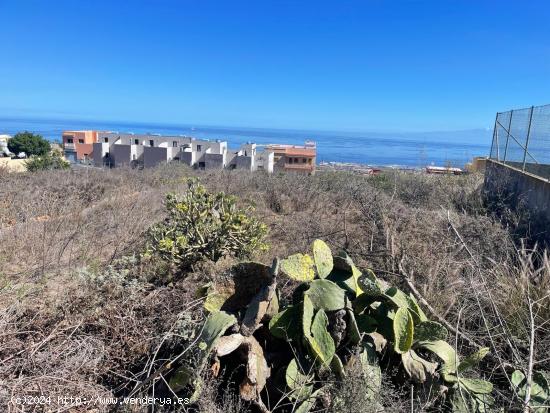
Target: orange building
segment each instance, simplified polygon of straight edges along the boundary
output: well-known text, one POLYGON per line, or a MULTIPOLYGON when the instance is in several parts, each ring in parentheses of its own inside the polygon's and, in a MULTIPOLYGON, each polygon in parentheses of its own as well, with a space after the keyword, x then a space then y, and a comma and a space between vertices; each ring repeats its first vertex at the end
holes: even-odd
POLYGON ((307 173, 313 174, 315 172, 316 162, 316 143, 311 141, 306 141, 304 146, 292 145, 282 145, 274 144, 266 146, 266 150, 274 153, 274 169, 307 173))
POLYGON ((64 153, 65 157, 71 162, 84 161, 93 159, 93 144, 98 142, 98 131, 85 130, 83 131, 64 131, 62 136, 64 153))

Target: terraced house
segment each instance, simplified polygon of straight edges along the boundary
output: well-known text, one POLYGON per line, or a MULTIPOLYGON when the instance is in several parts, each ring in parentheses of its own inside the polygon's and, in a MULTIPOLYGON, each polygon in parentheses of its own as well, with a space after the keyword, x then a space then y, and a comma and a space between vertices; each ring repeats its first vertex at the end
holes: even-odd
POLYGON ((98 142, 93 145, 94 165, 115 167, 126 166, 134 166, 152 167, 165 162, 181 162, 200 169, 244 169, 253 171, 263 169, 270 173, 273 171, 273 153, 265 151, 259 151, 256 144, 252 143, 243 144, 238 150, 230 150, 226 141, 218 140, 202 140, 187 136, 174 136, 151 134, 140 134, 109 132, 98 132, 98 142))
POLYGON ((63 140, 65 155, 71 162, 85 162, 90 159, 95 167, 151 167, 168 162, 181 162, 199 169, 241 169, 253 171, 262 170, 272 174, 274 169, 313 173, 315 169, 315 144, 307 141, 305 146, 283 145, 268 145, 260 146, 248 141, 237 149, 230 149, 226 141, 199 139, 193 137, 181 135, 139 134, 108 131, 65 131, 63 135, 63 140))

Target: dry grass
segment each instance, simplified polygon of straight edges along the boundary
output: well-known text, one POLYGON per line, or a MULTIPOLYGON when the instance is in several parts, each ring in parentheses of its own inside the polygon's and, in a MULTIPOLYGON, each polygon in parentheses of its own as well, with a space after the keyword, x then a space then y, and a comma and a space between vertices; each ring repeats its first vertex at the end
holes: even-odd
POLYGON ((22 159, 15 159, 0 157, 0 169, 5 169, 6 174, 7 173, 13 173, 23 172, 27 171, 25 166, 26 160, 22 159))
MULTIPOLYGON (((326 172, 315 176, 250 174, 233 171, 196 172, 180 166, 167 166, 151 170, 103 170, 53 171, 34 174, 4 174, 0 184, 0 406, 6 405, 14 395, 91 396, 125 395, 152 370, 191 341, 193 328, 201 323, 202 313, 194 298, 196 288, 232 265, 232 260, 197 266, 185 280, 170 280, 169 269, 160 262, 122 259, 142 250, 146 228, 163 219, 162 201, 166 192, 184 190, 186 176, 197 175, 209 189, 237 195, 241 204, 256 206, 255 214, 269 226, 269 251, 255 258, 268 264, 273 257, 305 250, 315 238, 325 239, 335 250, 345 248, 361 266, 374 268, 379 275, 403 286, 403 269, 439 314, 484 345, 489 342, 479 306, 486 310, 491 322, 496 320, 491 300, 518 337, 525 337, 524 290, 535 284, 534 297, 543 297, 548 292, 550 275, 543 271, 533 280, 536 269, 520 260, 507 230, 484 209, 480 189, 482 176, 432 176, 391 173, 375 177, 326 172)), ((220 409, 220 400, 206 390, 202 404, 205 409, 220 409)), ((548 343, 540 338, 537 355, 548 350, 548 343)), ((91 406, 80 405, 70 411, 87 411, 91 406)), ((499 375, 488 366, 487 377, 499 375)), ((104 404, 96 411, 111 411, 104 404)), ((541 322, 550 316, 540 312, 541 322)), ((12 403, 11 411, 23 411, 12 403)), ((499 339, 496 343, 504 349, 506 344, 499 339)), ((521 342, 515 346, 523 353, 521 342)))

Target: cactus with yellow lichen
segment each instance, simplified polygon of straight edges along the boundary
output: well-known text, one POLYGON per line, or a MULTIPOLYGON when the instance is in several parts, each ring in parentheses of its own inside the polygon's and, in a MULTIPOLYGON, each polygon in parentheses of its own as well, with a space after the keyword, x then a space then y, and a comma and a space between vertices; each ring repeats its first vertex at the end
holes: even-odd
POLYGON ((238 209, 234 197, 227 195, 222 192, 215 194, 209 192, 195 179, 189 179, 187 191, 180 195, 172 193, 167 194, 165 202, 167 216, 164 222, 154 225, 149 231, 149 251, 176 265, 184 268, 202 260, 209 260, 216 261, 227 255, 243 258, 251 256, 253 252, 265 250, 267 246, 263 241, 267 231, 267 226, 250 215, 251 209, 238 209))

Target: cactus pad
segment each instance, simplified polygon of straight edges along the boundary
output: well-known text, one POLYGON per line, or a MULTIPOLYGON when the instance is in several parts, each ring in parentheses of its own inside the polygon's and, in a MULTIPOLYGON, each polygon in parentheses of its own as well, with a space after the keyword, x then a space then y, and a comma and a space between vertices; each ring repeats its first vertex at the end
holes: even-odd
POLYGON ((398 353, 403 354, 410 350, 413 341, 414 329, 413 319, 407 308, 399 308, 395 314, 393 322, 393 330, 395 339, 394 346, 394 350, 398 353))
POLYGON ((328 365, 332 360, 335 354, 335 344, 330 334, 327 329, 328 325, 328 319, 325 312, 323 310, 319 310, 315 315, 311 327, 311 333, 306 338, 313 353, 317 360, 323 365, 328 365))
POLYGON ((322 309, 326 311, 335 311, 345 307, 345 291, 332 281, 321 279, 311 281, 309 289, 303 294, 309 296, 309 297, 315 309, 322 309))
POLYGON ((280 267, 281 271, 285 274, 290 278, 297 281, 311 281, 315 278, 314 267, 314 263, 312 259, 309 255, 299 254, 294 254, 285 259, 281 260, 280 267))
POLYGON ((313 242, 313 253, 315 264, 319 278, 324 278, 328 276, 331 272, 333 268, 333 259, 331 250, 325 242, 318 239, 313 242))
POLYGON ((448 331, 444 326, 439 323, 432 321, 424 321, 417 325, 414 332, 415 336, 415 340, 420 341, 429 341, 446 340, 448 335, 448 331))

